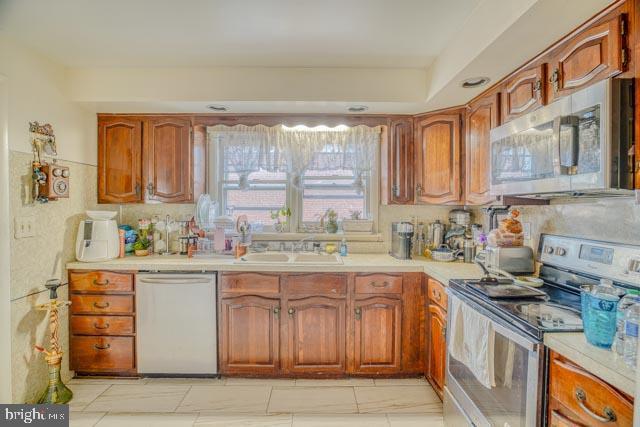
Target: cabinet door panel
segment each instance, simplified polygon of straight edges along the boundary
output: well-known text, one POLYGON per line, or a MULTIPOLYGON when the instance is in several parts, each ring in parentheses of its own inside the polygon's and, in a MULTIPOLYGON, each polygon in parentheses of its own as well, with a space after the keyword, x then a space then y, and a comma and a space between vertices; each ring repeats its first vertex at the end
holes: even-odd
POLYGON ((402 305, 401 300, 384 297, 375 297, 355 302, 354 315, 354 371, 360 373, 366 372, 373 373, 391 373, 400 371, 401 365, 401 327, 402 305))
POLYGON ((486 204, 493 200, 490 194, 490 130, 498 125, 499 94, 494 94, 479 100, 470 105, 466 120, 467 126, 466 148, 465 153, 466 171, 465 175, 466 183, 466 204, 477 205, 486 204))
POLYGON ((299 373, 303 372, 312 373, 341 373, 345 372, 346 328, 345 317, 346 299, 336 299, 325 297, 310 297, 305 299, 287 301, 286 314, 288 318, 288 343, 287 370, 291 373, 299 373))
POLYGON ((385 191, 388 195, 382 199, 384 203, 393 204, 410 204, 413 202, 414 190, 414 182, 413 129, 413 122, 412 118, 403 118, 391 120, 389 131, 389 143, 388 147, 383 147, 383 166, 382 171, 383 181, 383 196, 385 191))
POLYGON ((420 203, 441 204, 459 202, 461 198, 460 183, 460 114, 438 114, 421 118, 416 124, 416 152, 418 166, 416 180, 416 201, 420 203))
POLYGON ((429 325, 430 329, 429 338, 429 378, 436 392, 441 396, 444 385, 446 356, 446 315, 442 309, 436 305, 432 304, 429 307, 429 325))
POLYGON ((192 187, 193 151, 190 136, 190 120, 169 117, 148 120, 146 136, 147 141, 146 150, 147 176, 147 199, 166 202, 184 202, 193 201, 192 187))
MULTIPOLYGON (((502 92, 503 115, 502 119, 504 123, 531 111, 545 104, 545 66, 544 64, 520 71, 508 79, 502 92)), ((497 126, 497 120, 494 126, 497 126)))
POLYGON ((624 70, 626 64, 623 60, 623 45, 621 33, 621 25, 626 16, 620 15, 606 22, 590 27, 570 40, 557 54, 552 64, 553 68, 550 72, 549 80, 551 85, 551 94, 554 99, 568 94, 576 90, 612 76, 624 70))
POLYGON ((280 304, 279 300, 254 296, 242 296, 221 299, 221 309, 219 333, 221 364, 220 368, 222 373, 240 373, 273 374, 280 370, 279 349, 280 341, 279 312, 280 304))
POLYGON ((98 203, 126 203, 142 201, 142 122, 138 120, 115 117, 113 118, 100 118, 98 124, 98 203))

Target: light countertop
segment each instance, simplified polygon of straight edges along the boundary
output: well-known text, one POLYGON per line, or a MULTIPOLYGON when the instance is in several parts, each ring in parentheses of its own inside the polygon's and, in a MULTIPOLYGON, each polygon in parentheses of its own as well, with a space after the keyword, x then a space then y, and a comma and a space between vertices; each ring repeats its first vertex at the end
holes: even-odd
POLYGON ((598 377, 631 396, 635 396, 635 383, 636 371, 625 364, 623 358, 619 356, 614 352, 606 349, 599 348, 588 343, 583 333, 548 333, 544 335, 544 344, 552 350, 561 355, 571 360, 593 374, 598 377))
POLYGON ((163 256, 155 255, 144 257, 129 256, 108 261, 91 263, 73 262, 67 264, 67 269, 74 270, 118 270, 185 271, 258 271, 281 272, 388 272, 423 272, 447 286, 449 279, 470 279, 482 277, 482 272, 480 268, 473 264, 457 262, 448 263, 425 260, 399 260, 385 254, 351 254, 342 258, 344 264, 332 265, 274 264, 248 264, 236 263, 232 257, 202 258, 189 258, 177 255, 163 256))

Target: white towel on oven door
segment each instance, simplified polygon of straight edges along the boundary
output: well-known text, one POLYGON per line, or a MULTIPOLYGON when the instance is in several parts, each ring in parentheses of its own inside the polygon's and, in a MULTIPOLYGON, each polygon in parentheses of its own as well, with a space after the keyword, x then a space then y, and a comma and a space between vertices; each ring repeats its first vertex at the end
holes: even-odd
POLYGON ((489 389, 495 386, 494 358, 495 333, 490 320, 457 298, 451 298, 449 307, 452 311, 449 349, 451 356, 465 365, 482 385, 489 389))

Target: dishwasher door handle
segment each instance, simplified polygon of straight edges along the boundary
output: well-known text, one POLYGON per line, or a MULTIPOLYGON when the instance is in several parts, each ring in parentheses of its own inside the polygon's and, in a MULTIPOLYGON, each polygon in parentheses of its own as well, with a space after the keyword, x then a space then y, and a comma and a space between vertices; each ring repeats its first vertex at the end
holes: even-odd
POLYGON ((196 284, 212 284, 214 283, 210 280, 202 278, 159 278, 139 278, 137 282, 144 284, 157 284, 180 285, 185 284, 189 285, 196 284))

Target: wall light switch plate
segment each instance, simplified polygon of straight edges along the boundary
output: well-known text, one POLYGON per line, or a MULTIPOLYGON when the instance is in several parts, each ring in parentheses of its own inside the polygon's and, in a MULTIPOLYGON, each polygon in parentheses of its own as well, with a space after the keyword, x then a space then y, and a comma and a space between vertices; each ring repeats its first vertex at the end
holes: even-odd
POLYGON ((36 216, 24 216, 22 217, 15 217, 14 222, 14 234, 16 239, 19 239, 36 236, 36 216))
POLYGON ((531 238, 531 223, 529 222, 523 222, 523 236, 525 240, 530 240, 531 238))

